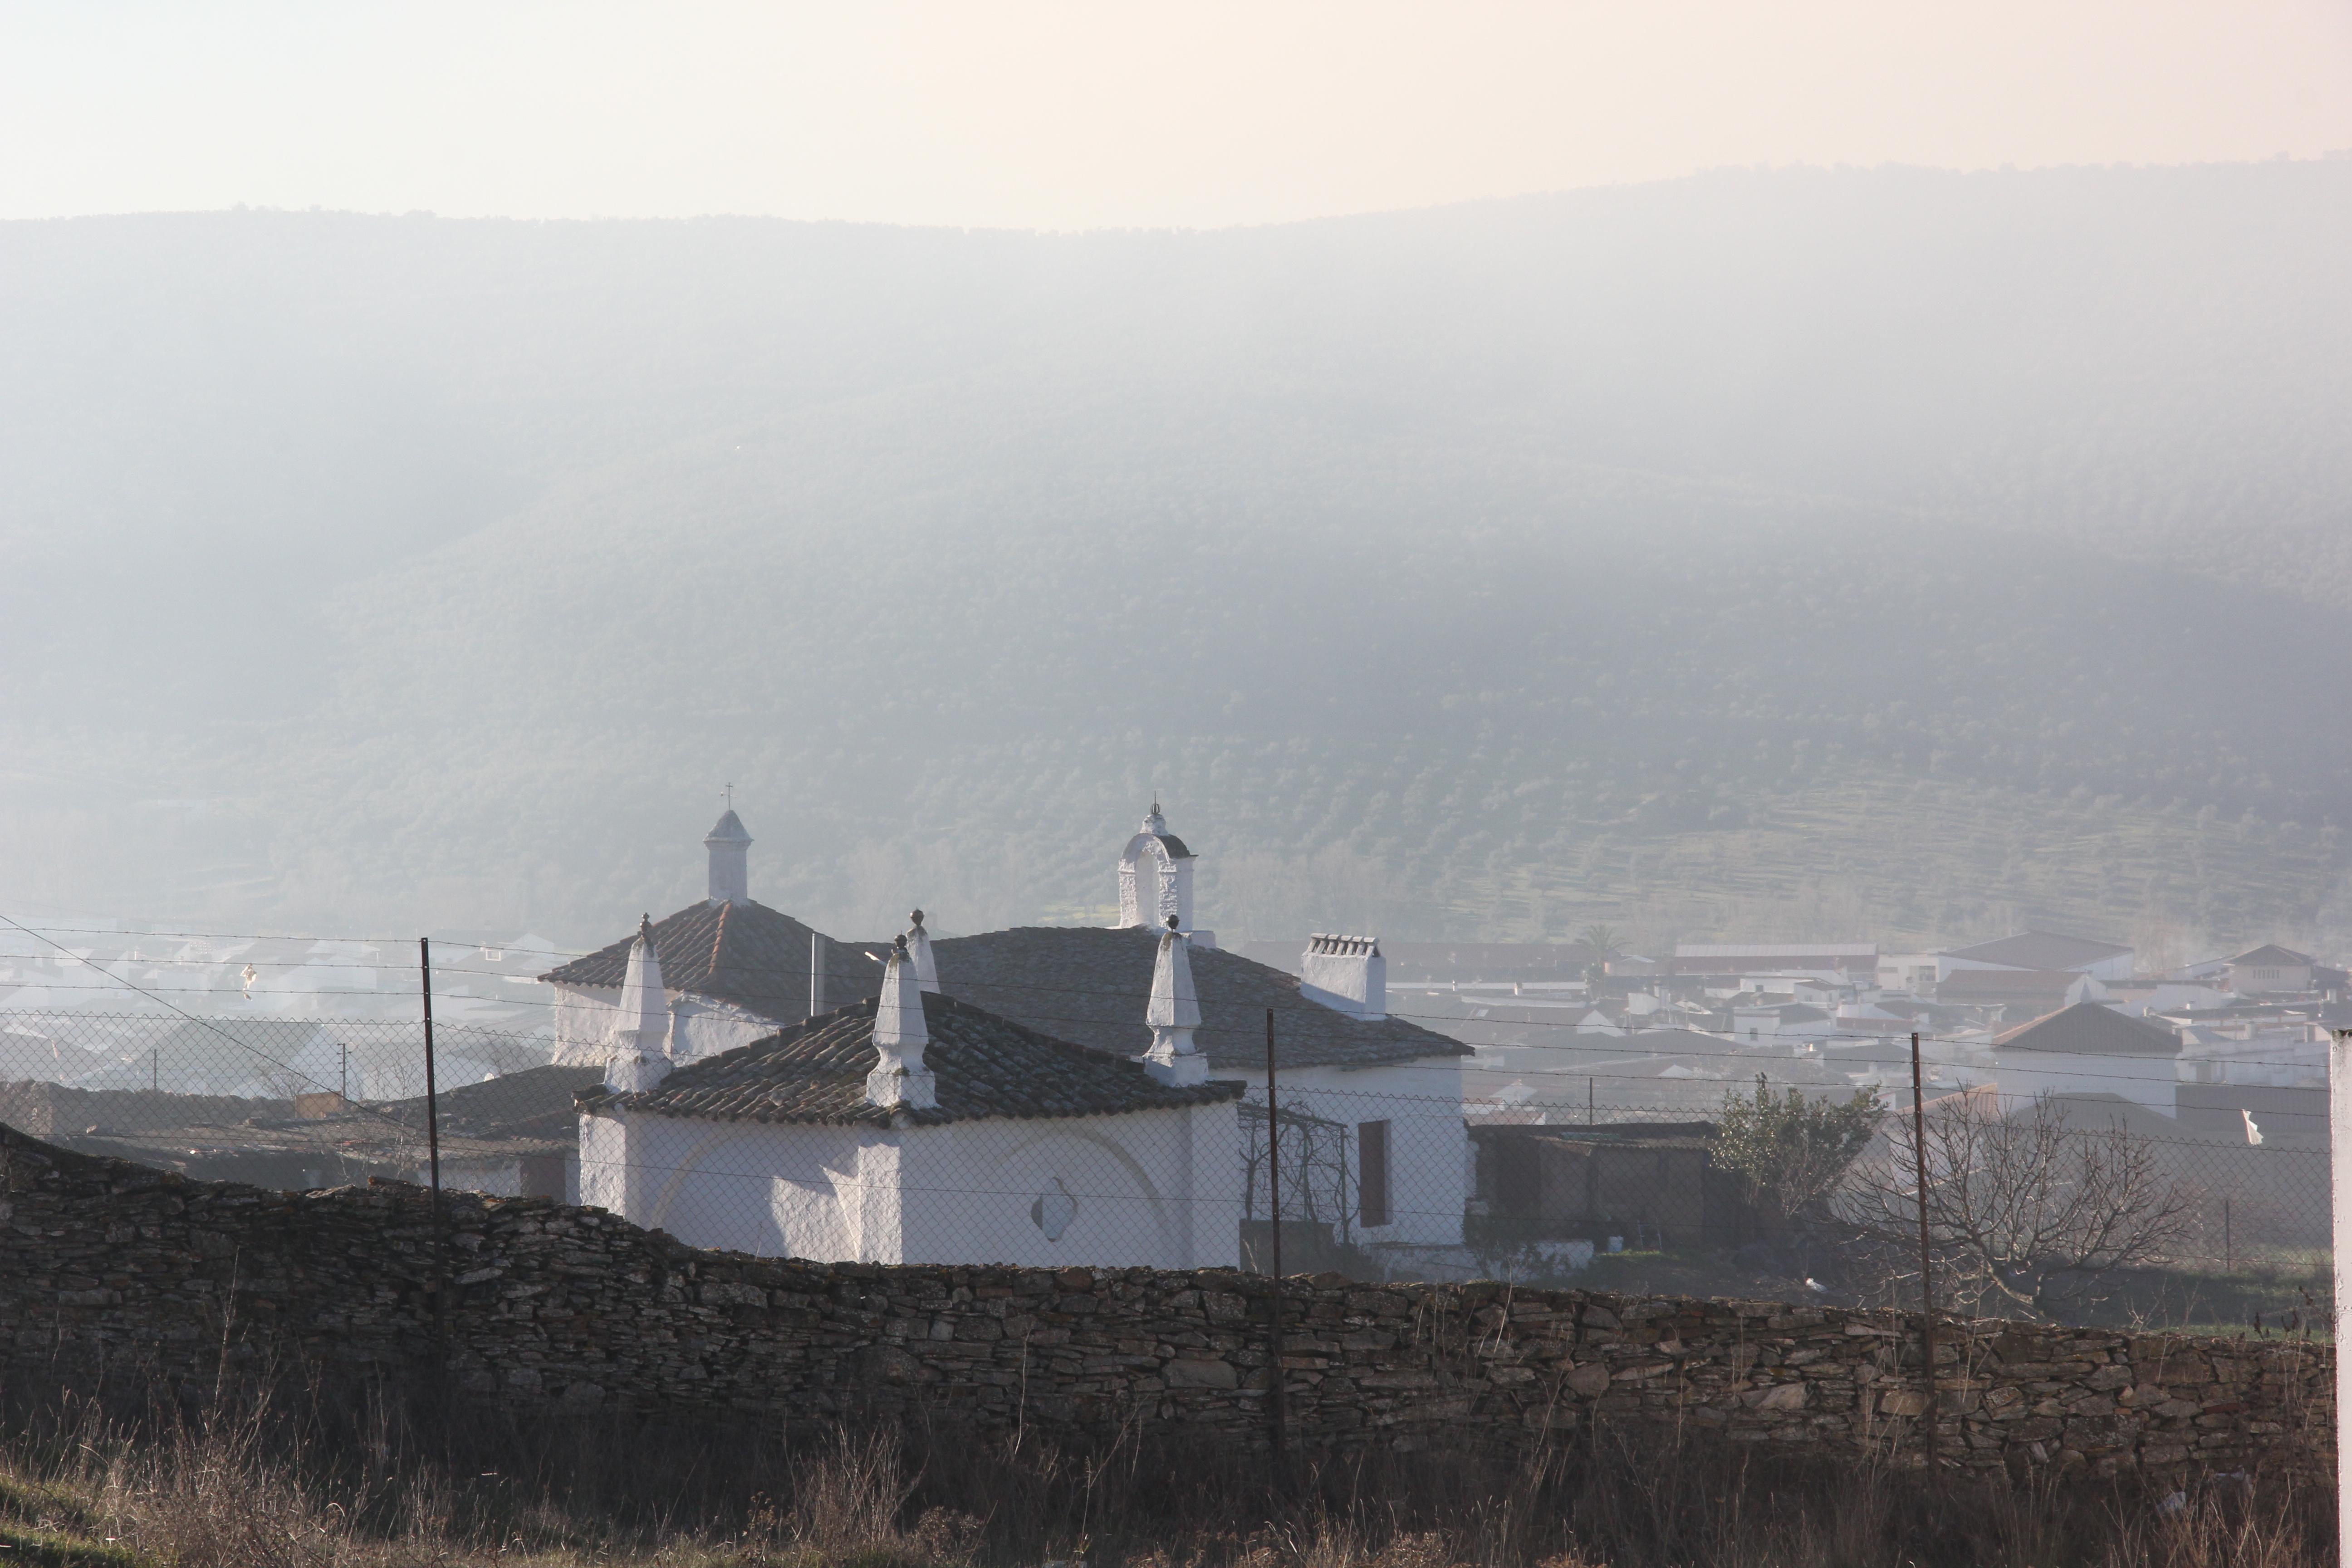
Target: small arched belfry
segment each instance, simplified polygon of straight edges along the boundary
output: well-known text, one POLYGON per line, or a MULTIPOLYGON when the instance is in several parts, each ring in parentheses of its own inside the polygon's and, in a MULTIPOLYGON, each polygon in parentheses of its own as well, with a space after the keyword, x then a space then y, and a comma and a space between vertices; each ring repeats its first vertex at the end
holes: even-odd
POLYGON ((1180 837, 1169 833, 1159 802, 1155 800, 1139 832, 1128 843, 1118 863, 1119 916, 1117 928, 1166 929, 1172 916, 1177 930, 1190 931, 1193 927, 1193 867, 1195 857, 1180 837))

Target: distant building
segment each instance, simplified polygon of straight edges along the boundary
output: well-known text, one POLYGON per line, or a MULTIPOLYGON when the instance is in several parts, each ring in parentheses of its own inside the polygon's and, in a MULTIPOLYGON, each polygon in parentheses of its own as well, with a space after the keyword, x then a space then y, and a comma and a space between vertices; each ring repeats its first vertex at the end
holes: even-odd
POLYGON ((2084 1001, 1997 1036, 1992 1045, 1999 1093, 2011 1106, 2044 1094, 2066 1096, 2113 1095, 2169 1118, 2177 1115, 2181 1043, 2175 1032, 2084 1001))
POLYGON ((2103 983, 2091 974, 2076 971, 1982 968, 1956 970, 1937 985, 1933 999, 1944 1005, 1980 1008, 2001 1007, 2009 1019, 2031 1019, 2081 1003, 2105 1001, 2108 994, 2103 983))
POLYGON ((2242 995, 2307 994, 2313 990, 2314 960, 2309 956, 2276 944, 2266 944, 2229 960, 2228 975, 2230 989, 2242 995))
POLYGON ((2102 981, 2128 981, 2133 973, 2134 952, 2130 947, 2094 939, 2041 931, 2029 931, 1939 954, 1938 984, 1958 971, 1990 969, 2059 971, 2089 974, 2102 981))
POLYGON ((1875 943, 1857 942, 1818 943, 1681 943, 1674 949, 1673 971, 1676 976, 1735 976, 1776 972, 1831 971, 1868 984, 1878 969, 1879 952, 1875 943))

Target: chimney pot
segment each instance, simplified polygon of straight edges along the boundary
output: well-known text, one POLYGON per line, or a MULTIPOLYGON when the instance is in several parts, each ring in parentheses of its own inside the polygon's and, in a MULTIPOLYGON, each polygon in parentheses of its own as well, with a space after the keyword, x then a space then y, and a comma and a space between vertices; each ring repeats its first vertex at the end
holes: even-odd
POLYGON ((1379 950, 1377 938, 1331 933, 1318 933, 1310 937, 1304 959, 1301 995, 1363 1021, 1385 1019, 1385 961, 1379 950))

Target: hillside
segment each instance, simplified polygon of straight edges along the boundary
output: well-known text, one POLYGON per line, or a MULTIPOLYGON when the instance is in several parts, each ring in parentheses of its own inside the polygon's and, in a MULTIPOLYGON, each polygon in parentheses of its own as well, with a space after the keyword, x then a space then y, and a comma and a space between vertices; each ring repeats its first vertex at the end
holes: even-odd
POLYGON ((2332 273, 2352 234, 2352 163, 1965 176, 1904 171, 1759 174, 1251 231, 1043 237, 769 222, 512 224, 251 213, 0 226, 0 531, 12 568, 0 586, 0 905, 333 931, 525 923, 582 941, 696 890, 699 838, 729 779, 755 835, 755 890, 849 935, 879 930, 919 900, 949 930, 1089 914, 1109 898, 1107 860, 1154 787, 1205 861, 1202 919, 1242 935, 1370 924, 1397 935, 1532 937, 1605 916, 1644 934, 1963 936, 2033 920, 2195 944, 2352 930, 2337 826, 2352 816, 2352 745, 2338 724, 2352 613, 2352 307, 2332 273))

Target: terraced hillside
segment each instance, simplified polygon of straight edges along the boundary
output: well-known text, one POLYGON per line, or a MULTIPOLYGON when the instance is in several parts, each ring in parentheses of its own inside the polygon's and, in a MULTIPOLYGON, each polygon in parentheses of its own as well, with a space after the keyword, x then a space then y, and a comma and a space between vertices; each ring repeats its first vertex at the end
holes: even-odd
POLYGON ((2337 827, 2352 812, 2346 539, 2352 538, 2352 303, 2333 276, 2352 233, 2352 163, 1959 176, 1906 171, 1720 174, 1671 184, 1215 235, 997 236, 775 223, 498 224, 258 213, 0 226, 0 905, 333 931, 522 924, 586 942, 698 890, 697 843, 728 781, 753 833, 760 894, 848 934, 885 929, 918 900, 948 930, 1091 914, 1110 898, 1107 860, 1155 788, 1207 859, 1202 917, 1242 936, 1351 923, 1402 935, 1527 937, 1606 917, 1651 940, 1764 931, 1958 938, 2032 920, 2204 947, 2266 936, 2326 944, 2349 926, 2337 827))

